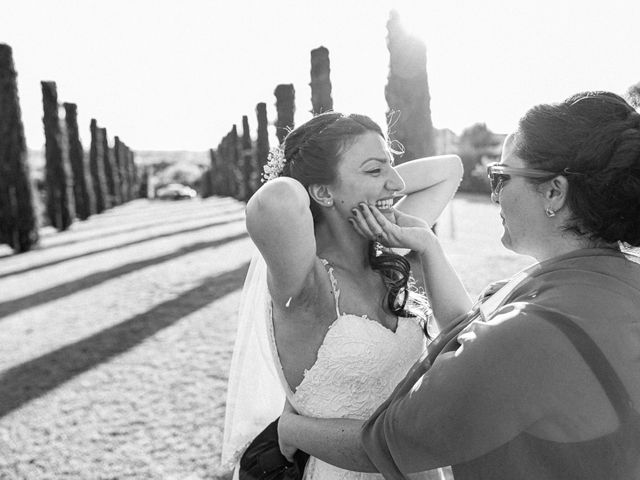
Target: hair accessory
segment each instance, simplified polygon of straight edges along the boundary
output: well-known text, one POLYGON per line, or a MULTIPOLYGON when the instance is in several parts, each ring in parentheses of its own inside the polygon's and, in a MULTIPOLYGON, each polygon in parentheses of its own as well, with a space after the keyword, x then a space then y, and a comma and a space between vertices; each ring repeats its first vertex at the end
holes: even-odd
POLYGON ((547 207, 545 210, 546 215, 550 218, 555 216, 556 214, 556 212, 550 208, 547 207))
POLYGON ((263 183, 273 179, 277 178, 281 175, 286 162, 286 159, 284 155, 284 150, 281 146, 271 147, 267 158, 267 162, 264 167, 264 172, 262 175, 262 181, 263 183))

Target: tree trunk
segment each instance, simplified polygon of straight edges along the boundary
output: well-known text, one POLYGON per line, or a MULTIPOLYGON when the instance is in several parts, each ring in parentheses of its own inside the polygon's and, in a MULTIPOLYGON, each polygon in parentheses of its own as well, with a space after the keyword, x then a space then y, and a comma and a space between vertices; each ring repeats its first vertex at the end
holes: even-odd
POLYGON ((58 104, 56 84, 50 81, 42 81, 41 84, 43 97, 45 144, 47 203, 47 212, 51 225, 61 231, 68 229, 73 220, 74 214, 72 191, 68 166, 68 160, 65 156, 65 149, 63 145, 63 134, 58 113, 58 104))
POLYGON ((89 184, 83 149, 80 139, 77 118, 77 108, 76 104, 70 103, 64 103, 66 128, 67 132, 68 146, 68 151, 71 168, 73 175, 73 190, 77 217, 82 220, 86 220, 91 214, 95 212, 95 201, 89 184))
POLYGON ((385 88, 385 96, 389 109, 387 113, 387 120, 390 130, 394 132, 393 138, 401 143, 404 147, 404 154, 395 161, 399 163, 435 154, 434 134, 430 106, 430 97, 426 65, 426 46, 421 40, 408 34, 402 27, 397 12, 392 11, 387 26, 388 31, 387 44, 390 54, 390 69, 387 84, 385 88))
POLYGON ((332 86, 330 79, 330 67, 329 52, 327 48, 322 46, 311 51, 311 80, 310 85, 311 89, 312 113, 317 114, 333 110, 333 101, 331 95, 332 86))
POLYGON ((294 128, 295 98, 295 92, 293 84, 280 84, 275 89, 277 117, 276 124, 276 135, 280 143, 282 143, 287 134, 294 128))
POLYGON ((14 66, 11 47, 0 43, 0 243, 6 243, 17 253, 29 251, 39 240, 33 193, 29 171, 28 158, 20 107, 16 79, 17 75, 14 66))
POLYGON ((109 196, 102 152, 103 146, 101 130, 98 126, 95 119, 91 119, 90 129, 91 135, 91 140, 89 160, 90 171, 92 183, 96 204, 96 212, 101 213, 106 209, 110 208, 109 196))

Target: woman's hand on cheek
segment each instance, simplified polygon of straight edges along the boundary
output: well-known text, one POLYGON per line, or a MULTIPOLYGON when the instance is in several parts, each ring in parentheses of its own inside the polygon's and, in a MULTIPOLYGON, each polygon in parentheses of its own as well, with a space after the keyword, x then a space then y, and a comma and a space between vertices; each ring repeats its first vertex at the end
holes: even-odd
POLYGON ((392 209, 389 215, 385 215, 376 207, 361 203, 359 209, 353 209, 354 216, 350 218, 350 222, 356 231, 362 236, 370 240, 379 242, 387 247, 409 248, 413 250, 421 250, 429 237, 433 235, 429 225, 419 218, 404 214, 396 209, 392 209))
POLYGON ((278 422, 278 438, 280 451, 288 461, 293 462, 294 454, 298 449, 293 445, 288 442, 287 433, 289 430, 289 424, 297 414, 297 413, 287 399, 283 411, 278 422))

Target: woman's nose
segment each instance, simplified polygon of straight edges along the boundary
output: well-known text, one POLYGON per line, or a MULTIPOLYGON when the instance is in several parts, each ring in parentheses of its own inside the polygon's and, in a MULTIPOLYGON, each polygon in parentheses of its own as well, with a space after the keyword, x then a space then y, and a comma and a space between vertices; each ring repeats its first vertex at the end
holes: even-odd
POLYGON ((405 187, 405 183, 401 176, 397 172, 395 168, 392 168, 391 171, 390 176, 387 181, 385 185, 386 188, 391 191, 398 192, 402 191, 405 187))

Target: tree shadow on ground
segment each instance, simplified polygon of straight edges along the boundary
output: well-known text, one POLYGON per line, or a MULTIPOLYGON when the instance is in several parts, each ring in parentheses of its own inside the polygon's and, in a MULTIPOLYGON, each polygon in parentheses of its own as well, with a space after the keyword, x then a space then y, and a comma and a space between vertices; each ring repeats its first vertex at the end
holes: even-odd
POLYGON ((153 236, 148 236, 140 239, 86 252, 79 254, 70 256, 31 266, 5 273, 0 274, 0 279, 15 275, 23 274, 35 270, 52 266, 69 261, 124 248, 155 240, 198 231, 243 220, 244 217, 233 217, 235 218, 212 222, 194 227, 163 233, 153 236))
POLYGON ((248 237, 246 232, 206 242, 200 242, 189 245, 167 254, 127 264, 108 270, 94 273, 78 279, 68 282, 28 295, 0 303, 0 319, 28 308, 32 308, 41 305, 95 286, 112 279, 138 270, 164 262, 201 250, 215 247, 248 237))
MULTIPOLYGON (((211 212, 198 213, 186 215, 179 212, 172 212, 169 217, 165 216, 157 220, 143 221, 136 223, 134 227, 130 224, 125 224, 119 227, 99 225, 95 225, 96 232, 89 233, 85 235, 85 231, 73 231, 68 233, 74 236, 81 236, 81 238, 70 238, 67 240, 61 240, 56 243, 49 245, 36 247, 33 251, 40 251, 44 250, 49 251, 56 248, 65 247, 76 244, 97 239, 103 239, 110 236, 119 235, 144 230, 153 227, 185 223, 203 218, 211 218, 211 212)), ((224 215, 243 212, 243 208, 233 207, 214 212, 216 216, 224 215)), ((54 232, 56 236, 66 232, 54 232)), ((94 229, 92 225, 91 230, 94 229)))
POLYGON ((39 398, 62 384, 118 355, 126 352, 160 331, 174 324, 184 317, 241 288, 249 263, 245 263, 238 268, 204 280, 199 286, 186 292, 174 299, 162 303, 147 311, 84 339, 7 370, 0 374, 0 418, 6 415, 32 400, 39 398))

